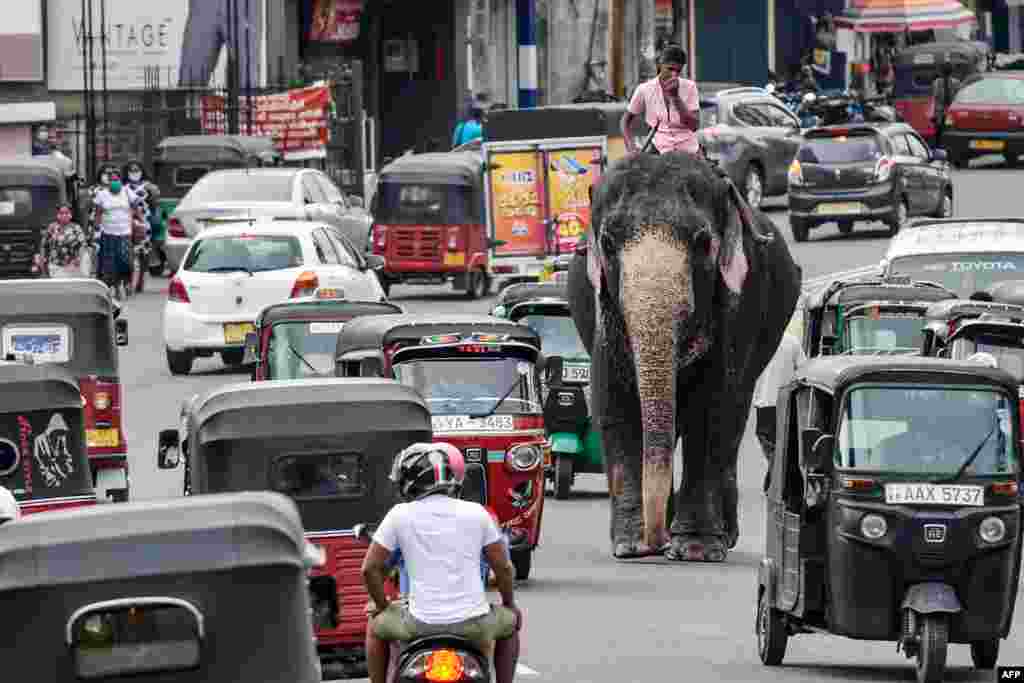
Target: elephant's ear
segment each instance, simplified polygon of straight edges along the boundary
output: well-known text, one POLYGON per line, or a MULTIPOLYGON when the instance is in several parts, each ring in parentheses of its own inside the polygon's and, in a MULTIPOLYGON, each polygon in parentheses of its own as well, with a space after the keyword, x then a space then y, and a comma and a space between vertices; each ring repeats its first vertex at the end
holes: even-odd
POLYGON ((755 243, 763 244, 772 240, 774 236, 761 233, 757 226, 753 211, 731 179, 724 177, 720 181, 723 185, 720 195, 725 206, 720 214, 724 219, 721 246, 715 239, 712 243, 712 252, 716 257, 723 280, 731 292, 737 294, 741 292, 749 271, 749 263, 744 247, 744 235, 749 233, 755 243))

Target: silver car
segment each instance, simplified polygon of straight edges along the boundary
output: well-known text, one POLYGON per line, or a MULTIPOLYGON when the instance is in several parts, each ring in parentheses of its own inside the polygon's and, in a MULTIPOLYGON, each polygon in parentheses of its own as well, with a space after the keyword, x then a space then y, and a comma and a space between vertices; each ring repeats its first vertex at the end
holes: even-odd
POLYGON ((186 251, 194 238, 206 227, 256 217, 270 217, 279 219, 320 221, 331 225, 348 238, 357 249, 365 253, 368 247, 372 218, 364 207, 362 199, 355 196, 346 197, 326 174, 314 169, 300 168, 270 168, 244 169, 215 170, 202 177, 188 192, 169 217, 166 249, 171 272, 177 272, 186 251))

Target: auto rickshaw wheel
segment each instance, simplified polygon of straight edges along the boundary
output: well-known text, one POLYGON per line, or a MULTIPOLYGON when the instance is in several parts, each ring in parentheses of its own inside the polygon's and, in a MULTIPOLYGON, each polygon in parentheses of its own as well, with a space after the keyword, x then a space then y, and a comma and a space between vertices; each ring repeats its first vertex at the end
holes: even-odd
POLYGON ((948 622, 945 614, 930 614, 918 616, 921 622, 920 639, 916 660, 917 677, 918 683, 939 683, 943 681, 946 664, 948 644, 948 622))
POLYGON ((848 235, 852 233, 854 226, 854 222, 849 220, 838 221, 837 226, 840 234, 844 235, 848 235))
POLYGON ((573 482, 573 461, 568 455, 557 455, 555 461, 555 472, 554 476, 555 498, 559 500, 568 500, 573 482))
POLYGON ((789 635, 784 621, 779 612, 770 605, 765 591, 761 589, 758 600, 758 610, 756 622, 756 630, 759 658, 765 666, 777 666, 781 664, 784 658, 789 635))
POLYGON ((981 669, 985 670, 995 668, 997 663, 1000 646, 1000 640, 997 638, 971 642, 970 647, 972 660, 976 669, 981 669))
POLYGON ((244 349, 227 349, 220 352, 221 359, 225 365, 234 367, 241 365, 244 359, 244 349))
POLYGON ((193 354, 189 351, 173 351, 165 348, 168 367, 172 375, 186 375, 190 373, 194 358, 193 354))
POLYGON ((518 581, 524 581, 528 580, 532 566, 532 549, 518 550, 511 553, 511 558, 515 571, 515 579, 518 581))
POLYGON ((468 299, 477 299, 486 296, 488 288, 486 273, 483 269, 478 269, 470 272, 467 276, 466 294, 468 299))

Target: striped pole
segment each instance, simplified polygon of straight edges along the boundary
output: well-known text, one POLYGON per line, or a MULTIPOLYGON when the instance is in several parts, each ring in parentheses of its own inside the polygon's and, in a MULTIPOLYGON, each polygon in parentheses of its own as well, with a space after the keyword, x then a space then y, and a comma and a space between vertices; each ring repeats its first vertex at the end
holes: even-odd
POLYGON ((538 67, 536 37, 536 11, 535 0, 516 0, 517 10, 518 62, 518 108, 532 108, 537 106, 538 94, 538 67))

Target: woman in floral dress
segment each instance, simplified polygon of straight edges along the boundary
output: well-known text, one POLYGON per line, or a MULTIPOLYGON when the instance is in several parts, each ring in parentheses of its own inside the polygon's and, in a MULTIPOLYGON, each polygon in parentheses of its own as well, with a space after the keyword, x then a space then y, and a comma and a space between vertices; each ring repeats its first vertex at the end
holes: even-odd
POLYGON ((76 278, 83 277, 81 260, 83 250, 88 244, 84 230, 76 223, 72 222, 72 209, 70 204, 62 203, 58 208, 56 221, 49 225, 43 237, 39 257, 42 272, 46 273, 52 278, 76 278))

